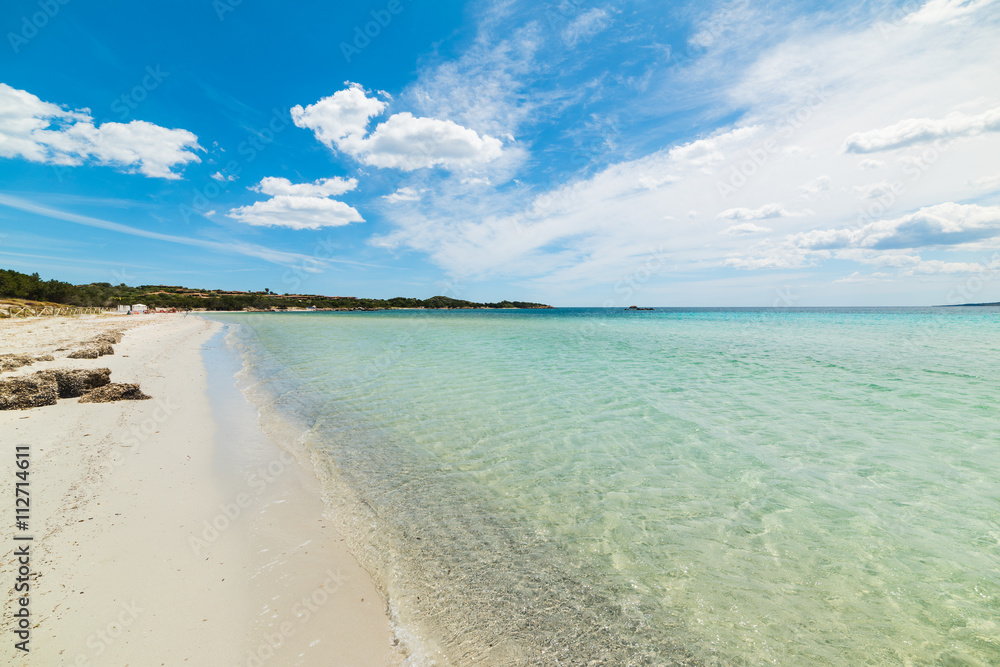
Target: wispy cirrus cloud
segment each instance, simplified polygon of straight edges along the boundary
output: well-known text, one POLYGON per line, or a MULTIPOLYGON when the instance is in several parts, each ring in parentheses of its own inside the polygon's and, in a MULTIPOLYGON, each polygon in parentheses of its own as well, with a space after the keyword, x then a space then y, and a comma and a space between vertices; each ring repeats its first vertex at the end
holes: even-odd
POLYGON ((718 214, 717 219, 740 220, 755 220, 772 219, 792 217, 799 217, 813 213, 807 209, 802 211, 789 211, 781 203, 769 203, 755 209, 745 208, 734 208, 725 210, 718 214))
POLYGON ((576 16, 562 31, 562 38, 569 47, 575 47, 579 42, 588 40, 603 30, 611 20, 609 13, 603 8, 592 8, 576 16))
POLYGON ((224 243, 217 241, 159 233, 90 216, 86 216, 43 205, 17 197, 0 194, 0 205, 45 217, 113 232, 170 243, 202 248, 229 254, 237 254, 260 259, 284 266, 295 266, 309 272, 319 272, 322 265, 326 263, 342 263, 345 261, 329 258, 321 260, 302 254, 275 250, 259 245, 236 241, 224 243))

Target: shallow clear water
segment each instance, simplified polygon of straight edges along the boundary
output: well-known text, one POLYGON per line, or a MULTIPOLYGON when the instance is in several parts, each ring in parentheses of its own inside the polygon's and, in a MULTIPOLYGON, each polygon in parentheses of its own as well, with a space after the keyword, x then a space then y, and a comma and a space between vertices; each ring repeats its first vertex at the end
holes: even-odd
POLYGON ((233 338, 258 383, 253 398, 298 425, 328 494, 325 500, 358 556, 387 594, 398 631, 416 664, 1000 665, 1000 441, 997 430, 1000 395, 1000 311, 993 309, 660 310, 653 312, 571 309, 548 311, 482 311, 218 315, 234 325, 233 338))

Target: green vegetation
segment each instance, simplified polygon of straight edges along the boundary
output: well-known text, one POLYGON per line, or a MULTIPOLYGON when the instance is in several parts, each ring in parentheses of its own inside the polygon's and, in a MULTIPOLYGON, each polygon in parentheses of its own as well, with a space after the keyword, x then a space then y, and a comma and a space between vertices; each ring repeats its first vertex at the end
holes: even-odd
POLYGON ((367 310, 403 308, 447 309, 452 308, 550 308, 542 304, 507 300, 496 303, 478 303, 438 296, 423 300, 398 296, 389 300, 300 294, 275 294, 268 289, 258 292, 240 292, 217 290, 194 289, 176 286, 148 285, 133 287, 124 284, 96 283, 76 285, 55 280, 42 281, 37 272, 30 275, 0 268, 0 297, 59 303, 77 306, 115 307, 122 304, 142 303, 152 308, 201 309, 224 311, 251 309, 262 310, 317 307, 322 309, 367 310))

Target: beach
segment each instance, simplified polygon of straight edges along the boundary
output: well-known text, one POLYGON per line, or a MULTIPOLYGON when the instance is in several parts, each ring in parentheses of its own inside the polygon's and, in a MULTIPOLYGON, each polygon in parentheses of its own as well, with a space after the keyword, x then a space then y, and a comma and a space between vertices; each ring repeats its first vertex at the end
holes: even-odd
POLYGON ((54 368, 110 369, 112 383, 137 383, 150 399, 82 404, 79 398, 60 399, 55 405, 0 412, 8 503, 14 505, 15 445, 28 452, 30 508, 23 528, 6 522, 4 569, 5 605, 3 663, 41 665, 113 665, 190 664, 237 665, 378 665, 399 663, 383 598, 325 515, 313 472, 257 429, 255 412, 230 383, 209 396, 209 373, 203 361, 203 347, 219 333, 222 325, 193 316, 163 314, 131 317, 49 318, 0 321, 0 354, 53 355, 54 361, 40 361, 3 374, 2 380, 54 368), (93 359, 67 359, 80 343, 110 330, 124 333, 113 354, 93 359), (25 595, 31 620, 26 653, 16 648, 14 610, 25 595), (14 590, 19 563, 14 549, 29 553, 28 590, 14 590), (221 405, 233 411, 223 416, 212 412, 221 405))

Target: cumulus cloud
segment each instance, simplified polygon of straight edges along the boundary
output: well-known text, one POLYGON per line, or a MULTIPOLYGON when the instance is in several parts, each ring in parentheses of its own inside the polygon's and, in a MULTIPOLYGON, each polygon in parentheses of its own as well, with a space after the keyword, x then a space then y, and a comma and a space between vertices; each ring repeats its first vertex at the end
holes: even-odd
POLYGON ((137 119, 126 124, 111 122, 95 125, 88 109, 69 111, 56 104, 45 102, 31 93, 0 83, 0 157, 21 158, 34 162, 70 166, 77 166, 88 162, 115 167, 130 172, 137 172, 149 177, 179 179, 173 168, 192 162, 201 162, 195 151, 202 150, 195 135, 187 130, 166 128, 137 119))
POLYGON ((1000 236, 1000 206, 965 205, 954 203, 946 203, 922 208, 914 213, 893 219, 876 221, 853 229, 818 230, 790 236, 791 244, 804 249, 865 248, 884 250, 958 245, 1000 236))
POLYGON ((488 186, 492 184, 489 178, 481 177, 469 177, 461 179, 461 184, 465 185, 476 186, 488 186))
POLYGON ((799 190, 803 198, 809 200, 813 200, 824 196, 832 190, 832 180, 829 176, 823 175, 801 186, 799 190))
POLYGON ((381 197, 390 203, 396 203, 406 201, 416 201, 420 199, 420 192, 414 188, 406 187, 402 187, 393 193, 381 197))
POLYGON ((339 177, 320 179, 312 183, 294 184, 288 179, 280 177, 264 177, 260 183, 249 188, 254 191, 273 196, 284 195, 293 195, 315 197, 327 197, 340 195, 355 189, 359 182, 355 179, 344 179, 339 177))
POLYGON ((238 178, 234 175, 227 175, 220 171, 211 174, 211 178, 217 181, 222 182, 229 182, 234 181, 238 178))
POLYGON ((742 208, 735 208, 726 210, 718 214, 717 219, 742 220, 755 220, 770 219, 790 217, 797 217, 810 214, 812 212, 807 210, 798 212, 789 211, 783 207, 781 203, 770 203, 762 206, 756 209, 742 208))
POLYGON ((230 210, 227 216, 243 223, 255 226, 280 227, 295 229, 317 229, 325 227, 340 226, 364 221, 359 212, 348 204, 328 198, 353 190, 357 185, 356 179, 327 178, 318 180, 312 183, 294 184, 287 179, 278 177, 266 177, 258 184, 248 189, 273 196, 270 199, 230 210))
POLYGON ((387 104, 376 98, 369 98, 358 84, 351 84, 347 88, 306 107, 298 105, 290 109, 295 126, 312 130, 317 139, 329 147, 345 153, 364 164, 378 167, 395 168, 407 171, 438 166, 452 170, 480 166, 496 159, 502 155, 502 144, 500 140, 459 125, 453 121, 414 116, 408 112, 394 114, 368 134, 370 119, 383 113, 387 104))
POLYGON ((969 115, 959 112, 955 112, 941 119, 917 118, 904 120, 886 127, 850 135, 845 142, 844 148, 847 153, 872 153, 932 142, 941 139, 950 139, 1000 131, 1000 106, 977 115, 969 115))
POLYGON ((881 272, 876 272, 869 274, 863 274, 859 272, 854 272, 846 277, 835 280, 834 283, 850 283, 867 284, 879 282, 888 278, 892 277, 892 274, 881 272))
POLYGON ((773 231, 771 228, 763 227, 750 222, 732 226, 731 226, 721 232, 723 233, 731 235, 740 235, 758 233, 773 231))
POLYGON ((936 275, 943 274, 947 275, 956 274, 971 274, 978 273, 984 270, 983 266, 977 263, 955 262, 946 262, 939 260, 928 260, 922 262, 903 274, 905 275, 936 275))
POLYGON ((789 235, 777 243, 766 241, 755 246, 753 252, 730 257, 725 262, 726 266, 744 269, 767 269, 809 266, 823 259, 835 258, 870 265, 905 270, 907 275, 922 274, 927 275, 969 272, 979 265, 924 259, 917 255, 900 251, 927 248, 947 248, 1000 237, 1000 206, 983 206, 946 203, 922 208, 916 212, 893 219, 880 220, 857 227, 809 231, 789 235))
POLYGON ((887 181, 881 181, 862 185, 854 186, 853 189, 862 199, 876 199, 890 193, 894 193, 903 187, 900 185, 895 185, 887 181))

